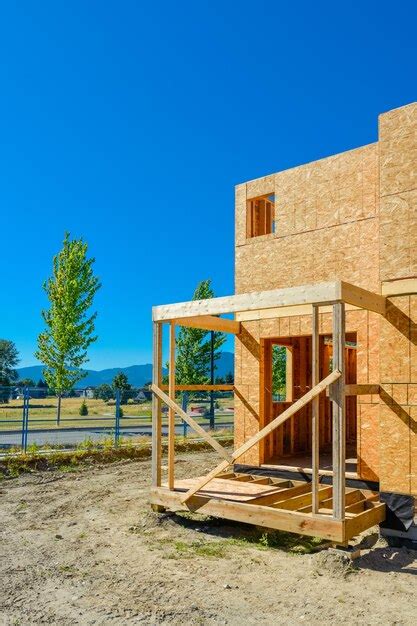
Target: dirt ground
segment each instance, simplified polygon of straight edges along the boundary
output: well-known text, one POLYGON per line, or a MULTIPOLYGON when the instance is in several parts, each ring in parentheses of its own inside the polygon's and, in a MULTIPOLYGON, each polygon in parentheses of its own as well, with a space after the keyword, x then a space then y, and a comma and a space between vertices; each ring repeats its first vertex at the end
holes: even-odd
MULTIPOLYGON (((416 584, 417 552, 387 547, 381 540, 352 566, 327 551, 306 554, 313 544, 285 534, 275 533, 270 536, 239 524, 229 524, 206 518, 156 514, 149 509, 150 461, 123 462, 71 472, 39 472, 0 482, 0 624, 128 624, 132 623, 213 624, 330 624, 344 622, 350 624, 417 624, 416 584)), ((197 475, 213 467, 218 459, 211 453, 179 455, 176 467, 177 476, 197 475)))

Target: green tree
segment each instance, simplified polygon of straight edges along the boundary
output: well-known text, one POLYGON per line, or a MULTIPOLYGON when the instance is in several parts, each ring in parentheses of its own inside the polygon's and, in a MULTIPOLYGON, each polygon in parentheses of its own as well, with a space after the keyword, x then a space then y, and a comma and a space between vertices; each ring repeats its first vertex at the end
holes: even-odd
POLYGON ((100 283, 93 271, 94 258, 87 258, 88 245, 81 239, 70 239, 70 235, 66 232, 61 251, 54 257, 52 276, 43 284, 50 303, 50 308, 41 312, 46 328, 38 337, 38 350, 35 355, 45 366, 43 374, 48 386, 54 389, 58 397, 57 416, 57 424, 60 424, 61 402, 62 394, 70 389, 87 374, 79 369, 88 360, 87 348, 98 339, 94 334, 96 313, 90 314, 89 312, 100 283))
POLYGON ((82 416, 87 416, 88 414, 88 407, 86 402, 85 399, 84 399, 79 409, 79 415, 82 416))
POLYGON ((20 379, 17 381, 17 385, 20 387, 34 387, 36 386, 34 381, 32 380, 34 379, 26 378, 22 378, 24 379, 20 379))
POLYGON ((122 404, 126 403, 129 396, 129 392, 131 389, 131 385, 128 381, 127 375, 123 372, 119 372, 113 379, 112 384, 113 389, 121 391, 121 402, 122 404))
POLYGON ((273 345, 272 348, 272 394, 277 395, 284 396, 286 389, 286 350, 285 346, 273 345))
POLYGON ((225 379, 226 384, 233 384, 234 382, 234 376, 233 372, 230 372, 226 374, 225 379))
MULTIPOLYGON (((201 329, 181 327, 179 331, 176 344, 177 348, 176 357, 176 382, 179 384, 208 384, 210 380, 211 338, 211 332, 201 329)), ((215 294, 211 286, 211 280, 207 279, 202 281, 198 284, 193 296, 192 300, 199 300, 213 298, 215 294)), ((221 354, 220 348, 226 340, 225 334, 220 332, 214 332, 214 362, 218 360, 221 354)))
POLYGON ((104 401, 108 401, 114 397, 114 391, 111 385, 105 383, 96 387, 94 391, 94 398, 96 399, 100 399, 104 401))
MULTIPOLYGON (((0 339, 0 387, 6 386, 7 387, 13 384, 17 380, 18 376, 15 368, 19 362, 19 358, 18 351, 13 341, 4 339, 0 339)), ((0 402, 8 403, 9 395, 9 390, 2 389, 4 390, 0 390, 0 402)))

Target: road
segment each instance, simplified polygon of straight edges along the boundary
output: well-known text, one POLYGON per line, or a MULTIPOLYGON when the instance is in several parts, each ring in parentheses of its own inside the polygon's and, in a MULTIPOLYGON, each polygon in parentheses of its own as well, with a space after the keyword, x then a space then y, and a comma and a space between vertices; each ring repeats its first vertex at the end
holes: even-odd
MULTIPOLYGON (((92 426, 81 428, 67 428, 63 427, 58 430, 56 428, 46 429, 36 429, 28 431, 28 445, 33 444, 40 446, 47 444, 54 445, 77 445, 88 439, 95 441, 114 435, 114 429, 110 427, 96 427, 92 426)), ((21 445, 21 431, 15 430, 13 431, 0 431, 0 450, 21 445)), ((125 426, 120 429, 121 437, 151 436, 152 426, 148 424, 147 425, 129 426, 125 426)), ((216 421, 216 429, 227 428, 233 428, 233 421, 216 421)), ((183 425, 178 424, 175 429, 176 435, 181 435, 185 432, 183 425)), ((162 428, 162 434, 167 436, 168 428, 165 424, 162 428)), ((209 422, 202 427, 208 430, 209 422)))

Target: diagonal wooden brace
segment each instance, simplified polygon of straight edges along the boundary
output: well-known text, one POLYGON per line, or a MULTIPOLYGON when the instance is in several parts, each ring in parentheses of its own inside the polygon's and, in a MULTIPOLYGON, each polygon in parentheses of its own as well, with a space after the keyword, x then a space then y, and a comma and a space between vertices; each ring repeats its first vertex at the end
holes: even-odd
POLYGON ((156 385, 152 383, 151 390, 155 394, 172 409, 194 430, 203 438, 227 461, 225 467, 227 467, 233 463, 233 458, 225 448, 215 439, 208 433, 192 418, 175 402, 156 385))
MULTIPOLYGON (((340 370, 335 370, 298 400, 292 404, 289 408, 267 425, 236 450, 234 452, 231 457, 232 463, 244 454, 260 441, 302 408, 323 391, 327 387, 336 381, 341 375, 340 370)), ((219 474, 227 468, 231 463, 223 461, 207 475, 203 477, 181 497, 181 502, 184 503, 193 495, 219 474)))

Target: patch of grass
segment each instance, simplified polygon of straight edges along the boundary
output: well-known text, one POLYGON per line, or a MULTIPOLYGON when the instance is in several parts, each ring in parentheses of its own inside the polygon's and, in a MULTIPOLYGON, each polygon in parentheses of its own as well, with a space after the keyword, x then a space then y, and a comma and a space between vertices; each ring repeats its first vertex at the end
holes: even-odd
POLYGON ((196 529, 204 525, 204 530, 211 535, 216 535, 223 534, 223 541, 230 546, 243 547, 253 546, 260 550, 272 549, 281 550, 291 554, 307 554, 315 552, 325 541, 318 537, 310 537, 291 533, 283 531, 269 530, 247 525, 244 525, 206 516, 196 513, 186 511, 176 512, 176 517, 183 526, 196 529))
MULTIPOLYGON (((55 449, 48 454, 44 454, 50 450, 50 446, 45 446, 32 453, 28 449, 27 453, 9 453, 0 459, 0 477, 13 478, 27 472, 52 470, 73 471, 78 467, 88 466, 95 463, 104 464, 112 463, 122 460, 148 460, 151 456, 151 443, 147 436, 134 441, 121 439, 118 447, 114 447, 114 442, 110 439, 105 440, 103 444, 92 442, 88 440, 75 450, 55 449)), ((184 439, 180 437, 176 438, 175 447, 177 453, 194 452, 213 449, 204 441, 196 441, 192 439, 184 439)), ((222 440, 222 445, 227 446, 233 445, 233 436, 222 440)), ((167 445, 164 441, 162 446, 163 452, 167 452, 167 445)))
POLYGON ((196 556, 208 558, 223 558, 227 557, 228 547, 224 541, 206 541, 202 540, 187 542, 178 540, 176 541, 169 539, 163 539, 153 546, 165 551, 163 558, 169 559, 182 558, 191 558, 196 556), (172 551, 166 549, 167 546, 172 547, 172 551))

